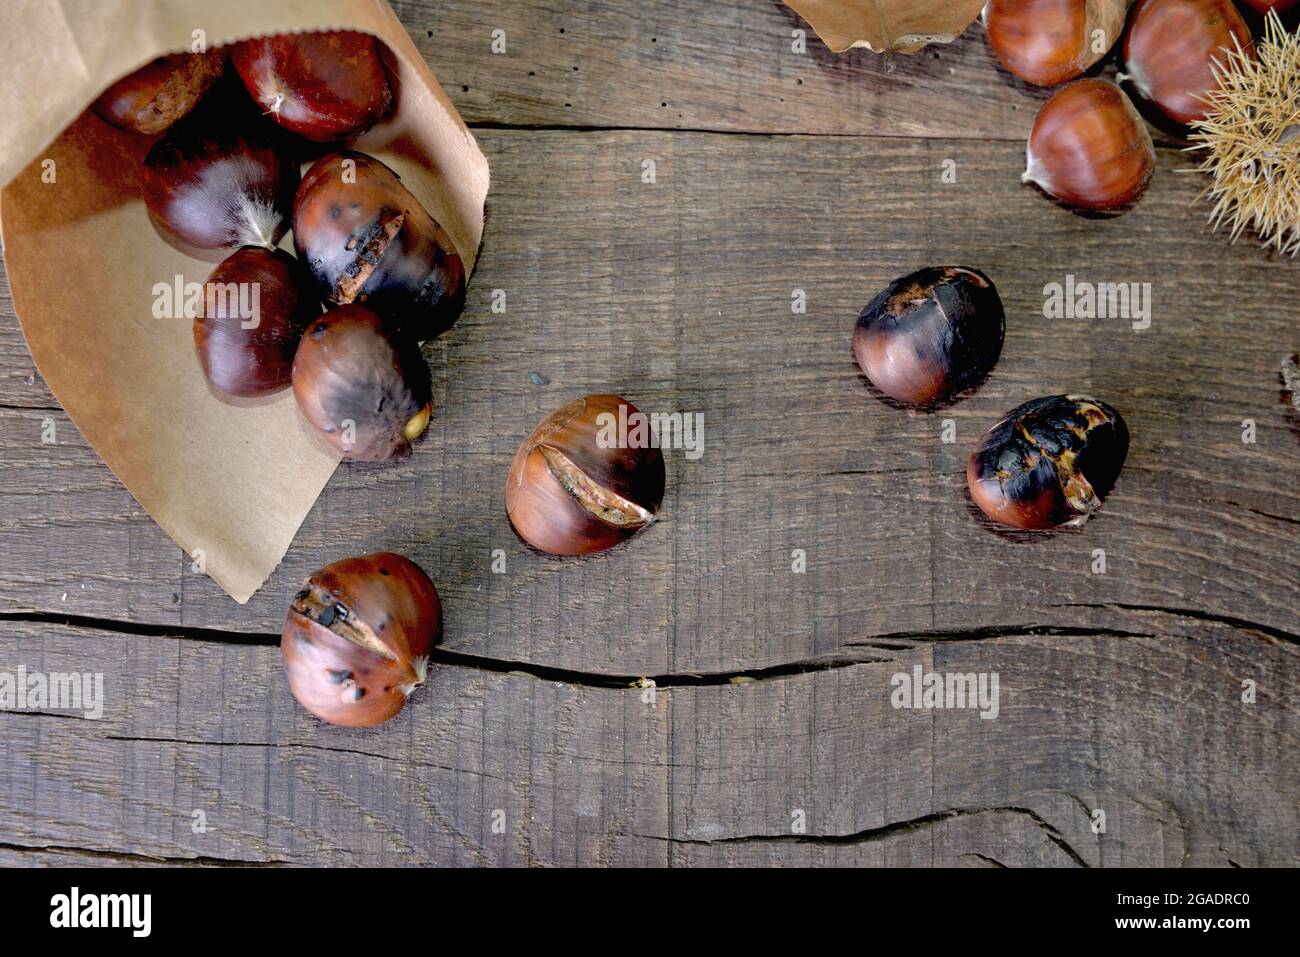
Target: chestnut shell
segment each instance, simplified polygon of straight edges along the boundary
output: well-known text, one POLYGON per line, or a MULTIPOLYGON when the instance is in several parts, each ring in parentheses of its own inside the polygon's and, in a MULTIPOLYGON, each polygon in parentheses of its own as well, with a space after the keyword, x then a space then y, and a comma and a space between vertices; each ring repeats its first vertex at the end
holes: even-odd
POLYGON ((292 199, 298 180, 296 163, 254 122, 241 124, 236 116, 217 116, 218 109, 205 107, 173 126, 147 153, 142 172, 142 194, 152 224, 165 241, 191 257, 218 261, 242 245, 274 248, 288 228, 292 199))
POLYGON ((342 151, 321 158, 305 173, 293 206, 294 240, 300 256, 315 276, 327 301, 337 304, 363 303, 391 320, 404 333, 422 342, 447 330, 459 316, 465 301, 465 269, 447 233, 401 182, 397 174, 380 161, 361 153, 342 151), (345 160, 355 162, 355 177, 346 176, 345 160))
POLYGON ((221 76, 225 62, 225 51, 213 49, 198 53, 180 53, 159 57, 108 87, 92 105, 92 109, 100 118, 124 131, 138 134, 153 135, 161 133, 192 111, 221 76))
POLYGON ((1031 400, 1012 410, 1007 417, 990 429, 968 459, 967 482, 973 501, 993 520, 1016 528, 1042 530, 1065 524, 1081 524, 1097 511, 1117 480, 1129 449, 1129 431, 1121 415, 1109 405, 1081 396, 1059 395, 1031 400))
POLYGON ((300 705, 324 721, 343 726, 371 726, 387 720, 400 712, 412 690, 425 682, 429 656, 442 633, 442 610, 437 590, 423 570, 405 557, 392 553, 377 553, 334 562, 314 573, 290 605, 281 639, 282 657, 290 689, 300 705))
POLYGON ((511 464, 506 487, 506 509, 513 527, 522 539, 541 551, 561 555, 583 555, 607 549, 628 538, 653 521, 665 491, 665 467, 658 447, 601 448, 598 441, 604 413, 618 419, 620 404, 629 423, 638 409, 618 395, 598 394, 578 399, 549 414, 520 446, 511 464))
POLYGON ((946 400, 979 383, 999 359, 1005 333, 1005 310, 993 282, 981 271, 964 267, 927 267, 894 280, 863 309, 854 331, 854 351, 858 364, 877 389, 900 402, 923 406, 946 400))
POLYGON ((381 58, 379 40, 368 34, 351 31, 337 31, 302 34, 284 34, 248 40, 237 44, 231 52, 232 63, 251 96, 274 121, 294 133, 316 142, 328 142, 356 136, 369 129, 388 112, 393 100, 390 78, 381 58))
POLYGON ((355 304, 335 307, 316 319, 303 335, 294 358, 292 376, 295 397, 304 416, 329 445, 349 459, 375 461, 410 453, 410 443, 424 431, 431 410, 431 385, 429 371, 415 342, 395 336, 375 312, 355 304), (347 423, 350 419, 355 434, 349 439, 347 423))
POLYGON ((1120 88, 1105 79, 1086 78, 1061 88, 1040 110, 1029 139, 1026 171, 1021 180, 1035 183, 1048 194, 1072 206, 1098 211, 1118 211, 1136 201, 1147 188, 1155 169, 1156 156, 1153 141, 1140 114, 1120 88))
POLYGON ((1227 54, 1238 49, 1253 51, 1251 31, 1231 0, 1139 0, 1125 36, 1122 54, 1126 75, 1142 97, 1175 123, 1186 126, 1206 117, 1209 107, 1203 98, 1218 87, 1213 65, 1216 59, 1221 66, 1227 64, 1227 54))
POLYGON ((290 385, 293 359, 303 332, 321 311, 315 285, 305 268, 286 251, 244 246, 215 267, 205 285, 203 314, 195 319, 193 329, 196 348, 207 381, 219 392, 234 397, 254 397, 278 391, 290 385), (257 325, 244 329, 245 317, 230 307, 240 300, 229 295, 229 284, 246 284, 259 290, 257 325))

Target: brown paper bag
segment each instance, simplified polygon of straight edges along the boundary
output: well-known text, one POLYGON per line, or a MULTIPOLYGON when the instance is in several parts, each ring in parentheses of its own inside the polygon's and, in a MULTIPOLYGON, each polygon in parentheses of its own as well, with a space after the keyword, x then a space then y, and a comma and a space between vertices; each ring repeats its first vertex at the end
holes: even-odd
POLYGON ((865 46, 876 52, 916 53, 930 43, 946 43, 954 41, 978 15, 986 0, 786 0, 787 5, 803 16, 833 52, 840 53, 853 47, 865 46))
POLYGON ((369 32, 383 40, 394 54, 399 98, 393 115, 357 141, 356 148, 384 160, 446 229, 469 272, 481 239, 489 172, 483 154, 385 0, 178 0, 165 4, 125 0, 20 0, 6 10, 6 29, 0 36, 0 70, 5 92, 0 109, 0 227, 15 309, 37 367, 77 427, 152 518, 234 598, 245 603, 275 568, 338 462, 309 434, 300 418, 291 391, 238 408, 211 395, 196 357, 190 321, 153 318, 154 286, 177 277, 202 284, 214 265, 178 254, 155 235, 139 196, 139 167, 153 139, 116 131, 86 110, 106 86, 163 53, 191 50, 197 37, 211 47, 260 34, 346 28, 369 32))

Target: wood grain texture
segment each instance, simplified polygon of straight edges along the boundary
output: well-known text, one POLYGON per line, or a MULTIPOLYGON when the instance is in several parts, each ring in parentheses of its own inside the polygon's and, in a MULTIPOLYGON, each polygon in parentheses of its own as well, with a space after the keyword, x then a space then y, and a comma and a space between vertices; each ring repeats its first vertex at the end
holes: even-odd
POLYGON ((112 692, 104 721, 0 712, 0 863, 669 864, 1294 865, 1297 845, 1296 678, 1300 422, 1279 393, 1278 360, 1295 346, 1296 264, 1208 233, 1192 203, 1203 184, 1184 155, 1163 147, 1153 188, 1134 211, 1113 221, 1080 218, 1018 182, 1034 99, 995 68, 978 32, 890 74, 865 50, 834 60, 812 39, 800 73, 784 73, 795 16, 777 3, 546 4, 395 3, 395 7, 475 131, 494 171, 485 238, 464 318, 426 351, 434 375, 434 424, 406 462, 340 468, 274 576, 247 607, 230 602, 153 524, 88 447, 32 368, 0 273, 0 669, 102 670, 112 692), (444 600, 447 632, 433 682, 396 721, 370 733, 325 728, 291 702, 274 645, 289 598, 310 571, 341 554, 401 550, 429 570, 444 600), (703 413, 706 449, 697 461, 670 450, 663 520, 628 544, 586 561, 547 559, 520 543, 503 513, 504 476, 518 442, 555 406, 594 391, 620 391, 645 411, 703 413), (983 431, 1024 399, 1063 391, 1092 393, 1122 411, 1135 438, 1126 469, 1101 514, 1083 529, 1042 536, 1005 535, 982 521, 965 496, 964 457, 983 431), (875 398, 853 364, 849 341, 856 313, 890 278, 927 263, 976 265, 995 279, 1008 310, 1007 344, 992 377, 966 399, 933 415, 903 412, 875 398), (888 705, 890 676, 914 666, 1001 674, 1002 714, 897 711, 888 705), (1081 281, 1151 283, 1152 327, 1138 332, 1127 319, 1043 319, 1044 287, 1070 274, 1081 281), (653 707, 626 684, 642 675, 659 684, 653 707), (218 823, 197 835, 189 814, 208 807, 218 823), (506 29, 509 54, 490 54, 490 31, 506 29), (815 111, 783 106, 786 81, 815 111), (1260 687, 1256 705, 1239 700, 1246 679, 1260 687), (1093 834, 1089 813, 1100 808, 1109 829, 1093 834), (670 90, 682 116, 663 119, 670 90))
POLYGON ((1024 139, 1047 92, 1029 86, 1002 69, 985 42, 982 26, 976 22, 952 45, 932 45, 919 55, 883 57, 861 48, 833 55, 800 16, 778 0, 728 0, 628 3, 606 0, 557 3, 552 0, 462 0, 433 4, 420 0, 397 0, 392 4, 462 114, 471 124, 701 129, 764 133, 864 134, 1024 139), (505 53, 492 54, 491 45, 495 30, 504 31, 505 53), (803 52, 795 52, 796 30, 805 32, 803 52))
POLYGON ((1111 635, 991 636, 973 641, 917 641, 843 668, 710 686, 664 685, 655 694, 446 663, 381 734, 327 727, 298 709, 280 681, 279 651, 272 646, 122 634, 24 622, 0 637, 0 669, 102 672, 106 702, 101 720, 14 711, 0 714, 4 741, 0 823, 6 852, 197 864, 703 864, 1218 865, 1291 864, 1300 782, 1289 756, 1296 742, 1294 649, 1274 641, 1201 625, 1195 638, 1130 638, 1111 635), (890 676, 915 665, 946 671, 997 671, 1002 684, 997 720, 982 720, 975 711, 908 711, 889 706, 890 676), (1256 678, 1262 691, 1254 706, 1239 701, 1240 678, 1256 678), (1091 827, 1096 810, 1106 813, 1103 832, 1091 827), (192 704, 217 698, 220 710, 192 704))

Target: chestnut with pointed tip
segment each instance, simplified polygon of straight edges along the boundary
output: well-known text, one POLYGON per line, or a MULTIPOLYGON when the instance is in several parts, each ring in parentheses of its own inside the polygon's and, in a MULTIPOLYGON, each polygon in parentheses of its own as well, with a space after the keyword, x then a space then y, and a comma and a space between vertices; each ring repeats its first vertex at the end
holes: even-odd
POLYGON ((282 657, 291 692, 302 706, 324 721, 343 726, 372 726, 388 720, 401 711, 411 693, 426 681, 430 655, 442 632, 442 611, 437 589, 423 570, 408 558, 392 553, 378 553, 334 562, 313 574, 291 602, 281 640, 282 657))
POLYGON ((369 129, 388 112, 393 100, 390 79, 380 54, 380 41, 368 34, 351 31, 335 31, 303 34, 284 34, 248 40, 237 44, 231 52, 232 63, 252 98, 281 126, 314 142, 329 142, 357 136, 369 129))
POLYGON ((1027 167, 1021 181, 1034 183, 1050 195, 1070 205, 1097 211, 1121 210, 1141 197, 1154 173, 1156 157, 1152 138, 1136 108, 1118 87, 1106 80, 1087 78, 1064 87, 1044 104, 1035 122, 1028 142, 1027 167))
POLYGON ((992 520, 1015 528, 1039 530, 1083 523, 1097 511, 1117 480, 1128 452, 1129 433, 1122 416, 1109 405, 1081 396, 1060 395, 1036 399, 1021 405, 987 432, 968 460, 967 483, 973 500, 992 520))
POLYGON ((576 400, 547 416, 519 448, 511 464, 506 489, 506 509, 512 525, 523 540, 541 551, 561 555, 584 555, 612 547, 653 522, 665 490, 665 469, 661 452, 650 444, 650 423, 629 401, 617 395, 599 394, 576 400), (626 440, 621 448, 617 437, 625 433, 626 440))
POLYGON ((983 21, 990 46, 1004 67, 1020 78, 1040 86, 1054 86, 1080 76, 1103 58, 1121 37, 1131 0, 989 0, 983 11, 983 21))
POLYGON ((387 317, 418 342, 431 338, 450 328, 464 307, 465 267, 446 232, 402 183, 395 172, 375 158, 347 150, 320 158, 303 177, 293 207, 294 240, 301 259, 309 266, 329 303, 362 303, 387 317))
POLYGON ((291 370, 296 401, 307 420, 331 447, 350 460, 377 461, 408 454, 412 443, 425 431, 431 415, 431 385, 429 372, 415 343, 391 333, 377 313, 354 304, 334 307, 311 324, 300 341, 291 370))
POLYGON ((239 123, 235 117, 218 117, 216 108, 195 113, 175 125, 147 152, 142 173, 142 196, 152 224, 165 241, 190 256, 218 261, 242 246, 275 247, 287 229, 297 177, 297 166, 252 126, 239 123))
POLYGON ((895 280, 862 310, 854 331, 854 353, 860 368, 877 389, 900 402, 926 407, 953 397, 981 381, 997 361, 1004 341, 1005 317, 1002 302, 992 282, 981 271, 962 267, 927 267, 895 280))
POLYGON ((1210 107, 1205 98, 1219 86, 1213 64, 1227 65, 1227 52, 1238 50, 1253 51, 1251 31, 1230 0, 1139 0, 1124 41, 1123 49, 1124 73, 1120 78, 1130 80, 1141 96, 1172 121, 1185 126, 1205 118, 1210 107))
POLYGON ((208 50, 200 53, 181 53, 159 57, 108 87, 92 105, 92 110, 101 118, 112 125, 127 132, 148 135, 160 134, 192 111, 221 76, 224 68, 225 50, 208 50))
POLYGON ((321 311, 312 277, 288 252, 260 247, 242 247, 217 266, 210 275, 204 288, 203 309, 192 325, 196 348, 206 379, 217 392, 236 397, 256 397, 281 390, 290 384, 293 359, 303 332, 321 311))

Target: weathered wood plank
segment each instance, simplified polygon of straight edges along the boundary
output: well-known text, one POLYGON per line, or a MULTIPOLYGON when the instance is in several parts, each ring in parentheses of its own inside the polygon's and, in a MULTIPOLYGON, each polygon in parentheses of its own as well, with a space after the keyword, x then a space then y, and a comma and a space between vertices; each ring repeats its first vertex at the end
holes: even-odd
POLYGON ((1167 152, 1152 191, 1132 214, 1106 223, 1074 216, 1017 183, 1018 145, 908 140, 746 137, 675 133, 487 133, 481 137, 496 171, 487 238, 464 320, 429 351, 438 391, 434 426, 412 460, 394 465, 340 468, 281 569, 247 608, 234 605, 166 543, 75 435, 56 447, 40 445, 38 412, 11 409, 0 418, 0 506, 19 519, 5 534, 0 592, 9 611, 63 612, 201 627, 277 631, 287 598, 310 569, 339 555, 384 547, 406 551, 432 571, 448 605, 448 643, 466 652, 560 667, 625 674, 747 669, 807 658, 874 634, 1109 622, 1125 606, 1222 617, 1295 634, 1300 494, 1294 481, 1297 420, 1280 398, 1275 364, 1295 333, 1284 309, 1298 287, 1293 264, 1206 233, 1188 207, 1200 184, 1167 152), (516 444, 546 411, 586 391, 619 390, 645 409, 703 413, 707 448, 698 461, 671 450, 665 520, 625 548, 582 562, 533 555, 513 535, 502 509, 503 479, 516 444), (1084 390, 1114 403, 1128 418, 1135 440, 1122 481, 1099 518, 1081 531, 1018 539, 994 532, 971 513, 962 479, 966 451, 1002 413, 1030 396, 1084 390), (881 404, 863 386, 848 348, 857 309, 892 276, 929 261, 977 264, 997 281, 1009 311, 1007 347, 991 378, 975 395, 937 415, 912 415, 881 404), (1074 273, 1080 280, 1152 283, 1152 328, 1135 332, 1127 319, 1044 320, 1044 286, 1074 273), (957 160, 958 184, 939 183, 940 159, 957 160), (656 183, 641 182, 642 159, 656 158, 656 183), (808 314, 791 314, 794 289, 807 293, 808 314), (506 574, 490 572, 492 550, 505 550, 506 574), (1107 574, 1091 574, 1095 548, 1106 551, 1107 574), (807 552, 807 574, 791 572, 794 549, 807 552), (506 313, 489 311, 494 289, 505 291, 506 313), (957 443, 941 442, 943 420, 954 421, 957 443), (81 611, 63 606, 89 581, 81 611), (1245 419, 1256 422, 1256 443, 1242 444, 1245 419))
POLYGON ((976 22, 952 45, 934 45, 920 55, 885 58, 863 49, 832 55, 802 18, 777 0, 721 0, 685 4, 656 0, 633 4, 604 0, 557 4, 548 0, 455 0, 434 5, 420 0, 394 0, 394 8, 462 115, 470 122, 519 125, 703 129, 771 133, 867 134, 1024 139, 1047 92, 1028 86, 1000 68, 976 22), (504 31, 505 53, 492 54, 493 31, 504 31), (796 29, 806 32, 806 52, 794 52, 796 29))
POLYGON ((904 643, 877 662, 735 684, 621 690, 442 664, 401 715, 379 731, 328 728, 293 705, 281 675, 278 649, 18 623, 0 635, 0 670, 103 672, 106 703, 102 720, 0 712, 0 847, 31 847, 197 863, 443 864, 772 863, 1011 865, 1294 865, 1300 780, 1292 755, 1297 733, 1295 646, 1202 624, 1197 638, 1126 638, 1109 635, 997 637, 969 641, 904 643), (915 711, 890 707, 891 677, 914 666, 946 672, 999 673, 998 717, 984 721, 975 710, 915 711), (1258 703, 1240 702, 1241 678, 1258 681, 1258 703), (1105 811, 1105 831, 1090 827, 1095 809, 1105 811))

